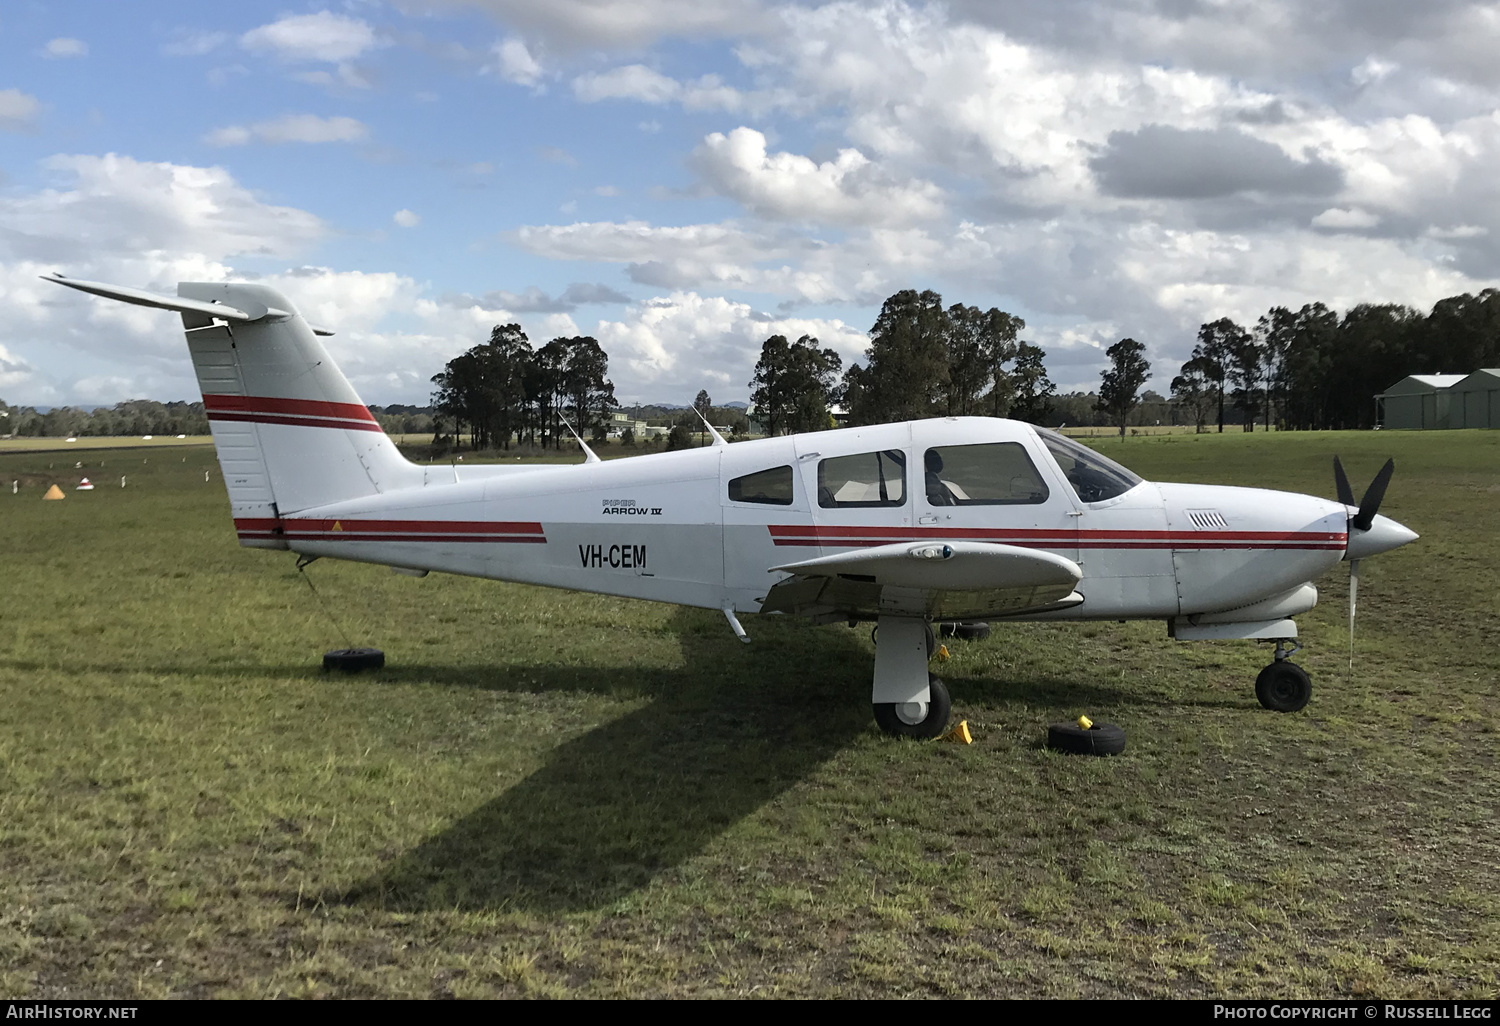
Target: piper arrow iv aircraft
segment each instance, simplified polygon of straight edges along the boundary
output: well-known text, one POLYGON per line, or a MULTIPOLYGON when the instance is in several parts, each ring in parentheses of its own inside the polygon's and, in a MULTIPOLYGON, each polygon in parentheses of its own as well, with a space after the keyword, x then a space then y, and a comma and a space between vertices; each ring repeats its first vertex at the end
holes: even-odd
POLYGON ((1295 617, 1318 601, 1312 581, 1342 559, 1351 561, 1351 631, 1358 560, 1402 546, 1418 536, 1376 512, 1394 467, 1388 462, 1357 507, 1342 468, 1334 461, 1338 500, 1261 489, 1151 482, 1060 434, 1009 420, 964 417, 875 425, 727 444, 715 433, 712 446, 603 462, 585 447, 586 463, 566 466, 420 466, 404 459, 315 336, 331 333, 309 325, 282 294, 256 284, 180 283, 177 298, 57 276, 46 279, 109 299, 180 312, 242 545, 379 564, 420 575, 438 571, 719 609, 744 641, 737 613, 798 614, 819 623, 873 621, 878 625, 872 696, 876 721, 889 734, 932 738, 945 731, 951 711, 947 689, 928 670, 935 621, 1158 619, 1179 640, 1252 639, 1275 642, 1275 658, 1255 682, 1258 699, 1271 710, 1296 711, 1310 698, 1310 678, 1287 657, 1297 650, 1295 617))

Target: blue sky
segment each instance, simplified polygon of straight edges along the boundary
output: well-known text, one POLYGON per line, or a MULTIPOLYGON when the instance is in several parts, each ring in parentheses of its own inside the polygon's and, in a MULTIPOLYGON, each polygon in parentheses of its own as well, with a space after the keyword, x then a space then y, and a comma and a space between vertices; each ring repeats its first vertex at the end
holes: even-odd
POLYGON ((1441 296, 1489 287, 1499 273, 1500 192, 1490 183, 1500 141, 1500 13, 1493 4, 1333 0, 1316 8, 1275 0, 1130 0, 1126 2, 776 3, 763 0, 466 0, 290 4, 19 3, 0 10, 0 399, 38 405, 197 397, 173 317, 88 299, 36 280, 49 271, 171 292, 178 280, 254 279, 276 285, 313 320, 337 329, 331 348, 368 402, 425 402, 431 374, 498 323, 518 320, 537 343, 560 334, 595 334, 611 355, 611 374, 624 401, 688 402, 703 387, 719 401, 741 400, 762 338, 811 333, 856 360, 882 298, 900 288, 935 288, 947 299, 1019 313, 1064 389, 1095 386, 1108 344, 1127 334, 1147 344, 1161 390, 1191 347, 1198 323, 1228 315, 1249 325, 1272 304, 1405 302, 1424 309, 1441 296))

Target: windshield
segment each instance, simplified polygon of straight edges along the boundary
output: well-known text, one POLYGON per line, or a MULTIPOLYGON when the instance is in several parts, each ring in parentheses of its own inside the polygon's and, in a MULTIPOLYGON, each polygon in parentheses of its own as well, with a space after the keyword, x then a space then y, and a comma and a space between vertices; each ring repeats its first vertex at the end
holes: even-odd
POLYGON ((1095 451, 1054 431, 1037 428, 1037 432, 1081 500, 1086 503, 1093 503, 1115 498, 1141 483, 1142 479, 1129 470, 1095 451))

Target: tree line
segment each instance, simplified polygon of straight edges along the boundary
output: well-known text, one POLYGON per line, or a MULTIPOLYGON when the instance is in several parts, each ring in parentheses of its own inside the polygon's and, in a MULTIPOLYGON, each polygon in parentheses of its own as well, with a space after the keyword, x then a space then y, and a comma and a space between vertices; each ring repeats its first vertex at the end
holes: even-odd
POLYGON ((30 406, 10 406, 0 399, 0 437, 52 437, 153 435, 174 436, 179 434, 204 435, 209 433, 208 422, 202 402, 176 402, 162 403, 150 400, 132 400, 88 410, 70 406, 54 407, 43 413, 30 406))
POLYGON ((1253 430, 1256 423, 1294 429, 1354 429, 1374 427, 1377 414, 1374 396, 1409 374, 1462 373, 1500 364, 1500 290, 1486 289, 1476 295, 1464 294, 1439 300, 1428 314, 1397 304, 1358 304, 1341 315, 1321 303, 1308 304, 1295 311, 1283 306, 1273 307, 1248 329, 1225 317, 1201 326, 1193 352, 1171 384, 1172 397, 1201 431, 1211 422, 1222 432, 1228 409, 1236 412, 1244 430, 1253 430))
MULTIPOLYGON (((936 291, 901 290, 883 301, 862 360, 844 368, 840 355, 811 336, 766 338, 749 385, 758 428, 772 435, 833 427, 832 411, 841 406, 850 425, 956 415, 1006 416, 1042 424, 1127 423, 1153 411, 1156 419, 1222 428, 1227 424, 1304 429, 1369 428, 1376 422, 1374 395, 1410 373, 1463 373, 1500 363, 1500 289, 1443 298, 1426 314, 1400 304, 1360 304, 1340 315, 1322 303, 1272 308, 1248 329, 1226 317, 1201 325, 1191 355, 1171 382, 1169 399, 1141 390, 1150 376, 1145 346, 1127 337, 1109 348, 1110 365, 1097 393, 1058 395, 1046 372, 1043 349, 1018 338, 1025 320, 1000 310, 945 303, 936 291)), ((488 340, 458 355, 434 377, 433 408, 370 407, 384 428, 400 434, 427 430, 454 440, 466 430, 475 448, 508 448, 513 441, 556 447, 572 428, 601 440, 617 403, 607 372, 608 356, 592 336, 558 337, 535 349, 519 324, 495 325, 488 340)), ((203 403, 133 400, 95 409, 12 407, 0 400, 0 436, 207 434, 203 403)), ((675 441, 703 433, 695 414, 682 415, 675 441)), ((714 411, 704 391, 694 406, 714 411)))
POLYGON ((519 324, 495 325, 488 340, 451 359, 433 379, 433 411, 450 425, 455 440, 467 427, 474 449, 509 448, 513 440, 534 445, 558 447, 571 428, 600 440, 606 435, 608 416, 618 406, 613 385, 606 376, 608 357, 594 337, 555 338, 535 350, 519 324))
POLYGON ((1044 350, 1017 338, 1026 322, 997 308, 986 310, 958 303, 945 307, 941 295, 933 291, 902 290, 887 298, 871 330, 863 364, 853 363, 844 371, 840 355, 809 335, 792 342, 780 334, 766 339, 750 385, 752 404, 769 435, 833 427, 830 408, 843 405, 850 426, 941 416, 983 415, 1038 420, 1047 416, 1055 389, 1043 366, 1044 350))

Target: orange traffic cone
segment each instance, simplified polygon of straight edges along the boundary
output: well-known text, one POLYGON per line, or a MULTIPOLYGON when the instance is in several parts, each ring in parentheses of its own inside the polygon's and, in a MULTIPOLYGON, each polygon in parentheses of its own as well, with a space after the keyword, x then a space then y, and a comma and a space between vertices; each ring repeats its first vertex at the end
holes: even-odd
POLYGON ((43 500, 61 500, 65 498, 65 493, 54 483, 43 496, 43 500))

